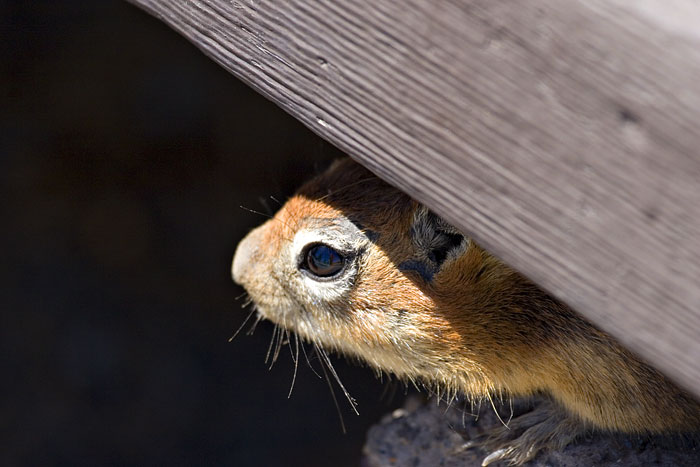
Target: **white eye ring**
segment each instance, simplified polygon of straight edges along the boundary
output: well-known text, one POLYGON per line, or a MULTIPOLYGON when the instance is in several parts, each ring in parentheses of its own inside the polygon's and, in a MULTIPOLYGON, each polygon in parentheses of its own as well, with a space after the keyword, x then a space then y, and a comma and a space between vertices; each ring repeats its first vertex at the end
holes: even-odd
POLYGON ((324 225, 322 228, 313 228, 298 231, 294 238, 290 250, 293 266, 305 294, 323 302, 329 302, 346 298, 353 286, 358 269, 357 258, 364 245, 360 243, 351 241, 357 237, 341 229, 330 228, 324 225), (333 274, 326 277, 320 276, 309 270, 306 260, 308 252, 314 247, 322 245, 333 250, 343 258, 343 264, 341 269, 333 274))

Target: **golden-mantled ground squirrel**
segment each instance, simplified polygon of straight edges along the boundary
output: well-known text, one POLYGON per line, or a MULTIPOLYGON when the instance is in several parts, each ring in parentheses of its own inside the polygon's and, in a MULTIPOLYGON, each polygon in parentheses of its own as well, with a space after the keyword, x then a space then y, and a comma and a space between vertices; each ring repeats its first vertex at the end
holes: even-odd
POLYGON ((245 287, 261 316, 324 348, 360 358, 373 367, 448 394, 460 393, 472 398, 511 397, 545 394, 550 401, 510 421, 508 426, 493 432, 479 443, 493 451, 485 463, 504 459, 518 465, 534 457, 542 449, 561 449, 588 429, 644 434, 697 431, 700 426, 700 404, 667 379, 568 308, 490 254, 432 212, 349 159, 335 162, 327 171, 304 185, 273 218, 250 233, 238 246, 232 265, 233 280, 245 287))

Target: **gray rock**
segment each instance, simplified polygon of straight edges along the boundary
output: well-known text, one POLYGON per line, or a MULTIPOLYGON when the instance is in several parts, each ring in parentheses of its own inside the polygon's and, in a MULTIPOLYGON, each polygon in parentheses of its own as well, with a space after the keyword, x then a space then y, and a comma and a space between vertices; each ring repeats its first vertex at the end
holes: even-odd
MULTIPOLYGON (((436 403, 435 399, 424 403, 417 398, 408 399, 405 406, 386 416, 368 432, 368 438, 364 448, 363 467, 409 466, 414 467, 462 467, 479 466, 489 453, 477 448, 465 450, 459 449, 467 441, 502 423, 489 404, 484 404, 476 415, 472 414, 469 406, 464 410, 461 404, 436 403)), ((651 439, 619 435, 593 434, 580 439, 559 452, 543 452, 526 465, 530 467, 574 467, 607 466, 625 467, 632 466, 700 466, 700 452, 697 442, 659 437, 651 439)), ((502 462, 490 466, 499 467, 507 465, 502 462)))

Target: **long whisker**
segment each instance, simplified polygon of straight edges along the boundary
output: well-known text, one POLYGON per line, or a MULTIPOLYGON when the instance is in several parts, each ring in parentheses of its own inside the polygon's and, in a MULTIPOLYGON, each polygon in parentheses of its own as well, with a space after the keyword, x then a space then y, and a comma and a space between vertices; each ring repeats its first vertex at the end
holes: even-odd
POLYGON ((246 335, 253 335, 254 332, 258 324, 258 323, 262 321, 262 316, 258 314, 256 317, 255 321, 251 324, 251 326, 246 333, 246 335))
MULTIPOLYGON (((315 375, 320 379, 322 379, 322 376, 317 372, 316 371, 311 363, 311 362, 307 353, 305 347, 302 342, 301 348, 308 366, 315 375)), ((314 348, 314 353, 316 352, 314 348)))
POLYGON ((277 360, 282 346, 284 341, 285 334, 289 332, 283 327, 279 327, 278 337, 277 338, 270 368, 271 368, 277 360))
MULTIPOLYGON (((265 359, 265 363, 267 364, 270 360, 271 352, 272 354, 273 345, 276 341, 277 334, 279 327, 277 324, 275 324, 273 330, 272 336, 268 348, 265 359)), ((274 363, 273 361, 270 365, 269 369, 271 369, 274 363)))
POLYGON ((332 191, 330 191, 325 195, 317 199, 316 201, 321 201, 333 195, 355 186, 359 184, 374 180, 376 180, 375 176, 370 178, 366 178, 341 187, 332 191))
MULTIPOLYGON (((299 339, 297 334, 295 332, 294 336, 295 346, 295 351, 292 355, 292 359, 294 363, 294 370, 291 384, 290 389, 288 394, 288 398, 291 398, 292 392, 293 391, 297 374, 298 365, 299 357, 299 339)), ((291 345, 290 347, 290 353, 291 351, 291 345)))
POLYGON ((319 353, 331 373, 334 377, 337 383, 342 390, 346 398, 349 402, 353 411, 358 415, 360 415, 356 408, 357 404, 355 400, 349 393, 342 383, 331 362, 330 359, 324 349, 320 348, 320 352, 319 353))
POLYGON ((248 321, 250 318, 256 311, 255 307, 253 307, 250 312, 246 317, 239 327, 235 332, 229 339, 228 342, 232 342, 233 339, 237 336, 248 321))
POLYGON ((263 217, 272 218, 273 216, 269 214, 263 213, 259 211, 245 207, 241 205, 239 205, 239 208, 255 214, 263 216, 263 217))
POLYGON ((254 214, 260 215, 267 218, 276 220, 276 221, 280 222, 294 231, 295 229, 292 227, 286 222, 282 220, 277 216, 266 214, 256 210, 239 205, 239 209, 240 208, 254 214))
MULTIPOLYGON (((321 368, 325 377, 325 381, 326 381, 332 396, 337 413, 338 414, 342 432, 346 434, 347 432, 342 413, 340 409, 338 401, 330 379, 327 372, 324 364, 321 359, 321 368)), ((315 350, 320 353, 318 346, 314 343, 315 350)))

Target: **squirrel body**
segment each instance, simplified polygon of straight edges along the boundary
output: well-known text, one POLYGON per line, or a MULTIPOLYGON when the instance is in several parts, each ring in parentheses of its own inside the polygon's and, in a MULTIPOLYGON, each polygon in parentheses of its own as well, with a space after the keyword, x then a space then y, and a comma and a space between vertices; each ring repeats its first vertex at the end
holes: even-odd
POLYGON ((250 233, 237 247, 232 267, 234 280, 245 287, 260 314, 309 341, 360 359, 377 369, 432 388, 439 392, 478 398, 548 395, 552 403, 512 420, 510 427, 490 434, 478 443, 494 451, 484 464, 505 459, 516 465, 528 461, 541 449, 560 449, 588 429, 640 434, 695 432, 700 426, 700 405, 693 398, 597 328, 492 255, 432 212, 351 160, 343 159, 301 187, 273 218, 250 233))

